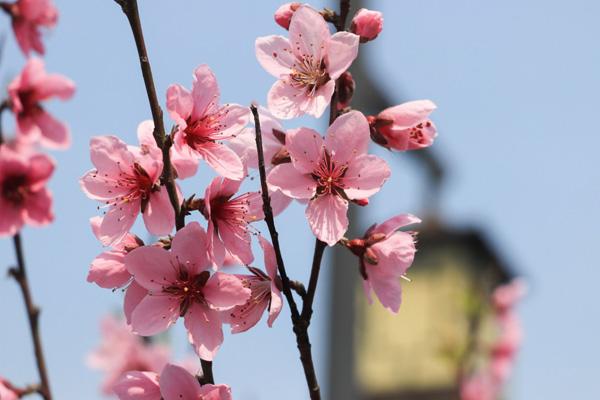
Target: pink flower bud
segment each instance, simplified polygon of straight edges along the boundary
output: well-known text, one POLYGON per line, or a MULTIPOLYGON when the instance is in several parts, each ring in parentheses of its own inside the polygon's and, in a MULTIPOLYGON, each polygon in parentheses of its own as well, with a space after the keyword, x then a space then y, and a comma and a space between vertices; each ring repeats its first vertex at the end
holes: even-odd
POLYGON ((288 31, 291 20, 294 13, 302 4, 297 2, 293 2, 291 3, 287 3, 279 7, 275 13, 274 16, 276 23, 288 31))
POLYGON ((370 10, 363 8, 357 12, 352 21, 351 28, 351 32, 360 36, 360 42, 363 43, 373 40, 377 37, 382 30, 383 26, 383 17, 381 12, 370 10))

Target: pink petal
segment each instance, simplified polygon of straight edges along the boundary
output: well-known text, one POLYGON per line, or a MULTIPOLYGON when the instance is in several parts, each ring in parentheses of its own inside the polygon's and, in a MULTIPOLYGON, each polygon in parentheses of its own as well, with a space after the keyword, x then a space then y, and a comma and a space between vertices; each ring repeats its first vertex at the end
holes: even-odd
MULTIPOLYGON (((117 177, 124 167, 127 168, 134 163, 133 155, 130 152, 126 144, 118 138, 114 136, 95 136, 90 141, 90 153, 91 161, 102 176, 107 175, 111 177, 117 177)), ((131 172, 128 168, 125 172, 131 172)))
POLYGON ((42 226, 54 221, 54 215, 52 209, 52 196, 49 190, 44 188, 36 192, 32 193, 26 198, 24 206, 26 213, 25 222, 34 226, 42 226))
POLYGON ((75 83, 69 79, 59 74, 49 74, 37 82, 35 90, 35 96, 37 100, 44 100, 53 97, 57 97, 63 100, 68 100, 75 94, 75 83))
POLYGON ((399 129, 408 129, 426 120, 429 116, 437 107, 431 100, 417 100, 408 102, 392 107, 386 109, 378 115, 379 118, 391 120, 394 122, 394 128, 399 129))
POLYGON ((244 223, 237 225, 227 222, 218 221, 218 230, 224 246, 226 250, 239 259, 243 264, 248 265, 254 260, 254 257, 251 248, 251 241, 250 234, 247 227, 244 223))
POLYGON ((171 147, 170 155, 171 157, 171 161, 176 171, 178 179, 185 179, 195 175, 198 167, 199 161, 196 156, 191 154, 189 150, 178 149, 177 145, 171 147))
POLYGON ((23 53, 28 56, 33 49, 40 54, 44 55, 44 47, 40 38, 41 34, 36 27, 28 22, 21 19, 13 19, 12 25, 16 40, 23 53))
POLYGON ((275 320, 279 315, 282 309, 283 305, 283 299, 281 294, 279 290, 273 282, 271 293, 271 299, 269 311, 269 315, 267 321, 268 326, 271 328, 275 320))
POLYGON ((121 240, 133 226, 141 207, 139 199, 111 206, 106 214, 103 218, 100 228, 100 241, 105 245, 111 245, 121 240))
POLYGON ((303 90, 294 88, 285 81, 281 80, 277 80, 272 86, 268 94, 268 98, 267 99, 269 111, 276 117, 280 119, 289 119, 296 118, 303 115, 304 112, 301 108, 301 104, 306 96, 303 90))
POLYGON ((278 190, 273 191, 270 187, 269 193, 271 206, 274 216, 278 215, 282 212, 288 207, 292 200, 292 198, 286 196, 278 190))
POLYGON ((306 211, 306 216, 313 232, 317 238, 331 246, 335 245, 343 236, 347 230, 348 226, 347 209, 348 211, 348 202, 340 197, 335 195, 324 195, 310 201, 306 211))
POLYGON ((355 158, 349 165, 343 178, 345 187, 344 191, 349 199, 362 199, 367 198, 378 192, 389 177, 391 172, 386 162, 382 159, 376 156, 367 154, 363 154, 355 158))
POLYGON ((173 268, 172 261, 173 256, 166 250, 157 246, 143 246, 129 252, 125 258, 125 265, 130 274, 134 276, 136 282, 148 290, 160 293, 164 286, 168 286, 177 280, 178 272, 173 268))
POLYGON ((308 128, 300 128, 291 130, 286 133, 286 147, 290 155, 294 167, 300 172, 305 174, 309 174, 316 170, 323 155, 324 145, 323 139, 318 132, 308 128))
POLYGON ((218 143, 209 143, 204 144, 198 150, 206 162, 221 176, 234 180, 241 180, 244 176, 244 167, 242 161, 236 153, 225 145, 218 143))
POLYGON ((309 199, 313 197, 316 192, 317 185, 314 179, 307 174, 303 174, 296 170, 292 164, 281 164, 272 169, 267 177, 267 181, 270 186, 281 191, 286 196, 298 199, 309 199))
POLYGON ((206 248, 207 244, 207 239, 205 231, 198 222, 194 221, 187 224, 185 227, 178 231, 172 241, 171 248, 171 252, 176 256, 179 263, 186 265, 191 275, 195 275, 206 269, 210 265, 206 248))
POLYGON ((160 391, 164 399, 165 400, 178 400, 187 399, 192 400, 201 399, 200 385, 196 378, 183 368, 172 364, 167 364, 162 371, 160 375, 160 391))
POLYGON ((228 386, 223 384, 217 385, 206 384, 201 387, 200 392, 203 397, 200 398, 203 400, 232 400, 231 390, 228 386))
POLYGON ((380 224, 375 227, 371 233, 382 233, 387 236, 388 236, 405 226, 421 222, 420 219, 410 214, 402 214, 393 217, 380 224))
POLYGON ((57 120, 48 113, 44 111, 35 114, 35 122, 39 127, 41 131, 41 142, 44 146, 55 149, 64 149, 70 147, 70 135, 67 126, 63 123, 57 120))
POLYGON ((155 235, 167 235, 172 231, 175 224, 175 214, 166 189, 164 186, 160 186, 159 191, 151 193, 143 217, 145 225, 149 232, 155 235))
POLYGON ((335 81, 329 80, 326 84, 318 88, 315 94, 310 96, 305 96, 300 99, 299 107, 302 112, 313 116, 319 119, 330 104, 335 88, 335 81))
POLYGON ((128 287, 125 293, 124 300, 123 309, 127 324, 131 325, 132 314, 135 309, 148 293, 148 291, 140 285, 133 280, 128 287))
POLYGON ((172 84, 167 90, 167 99, 166 101, 167 109, 171 117, 179 126, 183 130, 186 126, 186 121, 191 115, 194 105, 194 100, 190 92, 179 84, 172 84))
POLYGON ((200 65, 195 69, 194 74, 193 86, 191 95, 192 95, 194 102, 194 107, 192 113, 192 118, 195 120, 199 120, 207 114, 211 113, 218 107, 220 94, 216 78, 210 68, 206 65, 200 65))
POLYGON ((309 6, 303 6, 294 12, 289 27, 289 33, 290 43, 295 44, 292 50, 297 57, 308 57, 312 56, 317 60, 323 59, 322 55, 327 51, 326 47, 330 36, 330 32, 326 22, 320 14, 309 6))
POLYGON ((331 37, 329 41, 327 59, 328 59, 327 68, 329 75, 332 80, 338 79, 341 74, 347 70, 356 58, 358 54, 360 36, 347 32, 338 32, 331 37))
POLYGON ((234 334, 245 332, 257 325, 268 305, 267 298, 259 302, 255 302, 252 300, 244 305, 238 306, 231 310, 224 312, 226 322, 231 325, 231 333, 234 334))
POLYGON ((80 186, 84 193, 91 199, 103 201, 109 200, 126 195, 130 192, 130 188, 121 186, 111 178, 103 175, 96 170, 90 170, 80 180, 80 186))
POLYGON ((87 282, 92 282, 103 288, 108 288, 110 289, 122 287, 131 279, 131 275, 125 267, 124 262, 125 254, 122 252, 108 251, 101 254, 92 261, 87 278, 87 282))
POLYGON ((357 111, 350 111, 336 119, 332 125, 328 128, 325 140, 325 146, 332 156, 336 163, 343 164, 349 164, 358 156, 366 153, 370 140, 370 129, 367 121, 363 114, 357 111))
POLYGON ((261 235, 259 235, 259 243, 263 251, 264 262, 265 268, 269 276, 273 281, 276 279, 278 270, 276 256, 273 246, 268 240, 261 235))
POLYGON ((232 308, 237 305, 242 305, 247 301, 251 293, 249 288, 244 287, 242 280, 234 275, 215 272, 210 278, 204 287, 203 293, 208 303, 212 306, 221 310, 226 310, 232 308))
POLYGON ((147 294, 135 308, 131 315, 131 327, 136 334, 144 336, 150 336, 158 334, 168 329, 171 325, 175 323, 179 316, 180 310, 180 303, 178 299, 165 295, 155 295, 147 294))
POLYGON ((296 61, 296 59, 292 51, 289 40, 283 36, 271 35, 272 36, 258 37, 255 42, 255 49, 257 58, 262 67, 269 73, 278 78, 280 78, 285 75, 289 74, 296 61))
POLYGON ((218 112, 219 117, 220 131, 218 134, 218 138, 227 139, 230 137, 234 137, 242 131, 248 123, 251 117, 251 113, 248 107, 243 106, 236 104, 228 104, 221 107, 218 112))
POLYGON ((114 392, 120 400, 161 400, 161 394, 159 386, 159 375, 153 372, 131 371, 125 374, 113 387, 114 392))
POLYGON ((372 289, 377 296, 383 307, 394 313, 398 313, 401 303, 401 296, 402 292, 399 278, 393 275, 388 275, 380 276, 378 275, 373 277, 369 276, 369 281, 372 289))
POLYGON ((386 239, 371 246, 371 248, 378 258, 378 264, 370 269, 378 275, 385 274, 393 274, 398 277, 404 274, 412 264, 416 251, 413 237, 409 233, 400 231, 394 233, 386 239))
POLYGON ((204 360, 211 361, 218 350, 223 341, 222 323, 220 317, 219 312, 208 307, 194 302, 185 315, 185 326, 189 333, 189 339, 194 346, 197 354, 204 360))
POLYGON ((11 203, 6 203, 0 196, 0 205, 2 212, 0 212, 0 237, 14 235, 22 226, 24 222, 23 219, 23 209, 14 207, 11 203))
POLYGON ((28 184, 31 190, 37 190, 44 186, 50 178, 54 170, 54 163, 51 158, 44 154, 36 154, 31 156, 28 161, 29 165, 27 178, 28 184))
POLYGON ((151 120, 145 120, 138 124, 137 131, 137 137, 140 144, 141 150, 141 155, 146 156, 148 152, 152 153, 152 159, 161 159, 161 169, 162 167, 162 152, 156 143, 154 136, 154 122, 151 120))
POLYGON ((225 259, 226 251, 224 245, 219 236, 214 224, 212 220, 209 220, 208 223, 207 233, 208 239, 208 253, 211 260, 215 269, 217 269, 223 265, 225 259))

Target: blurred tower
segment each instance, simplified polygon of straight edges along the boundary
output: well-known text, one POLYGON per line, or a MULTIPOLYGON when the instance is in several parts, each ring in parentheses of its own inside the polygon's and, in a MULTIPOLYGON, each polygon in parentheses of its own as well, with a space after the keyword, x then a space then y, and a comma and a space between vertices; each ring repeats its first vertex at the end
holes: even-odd
MULTIPOLYGON (((361 287, 358 273, 356 256, 337 245, 333 250, 329 344, 329 391, 327 399, 335 400, 458 400, 457 381, 471 360, 470 356, 476 352, 476 337, 483 340, 492 333, 490 325, 490 294, 496 286, 511 279, 510 271, 490 245, 484 233, 476 228, 454 229, 444 225, 437 212, 443 169, 430 149, 402 153, 413 158, 427 170, 429 179, 424 204, 423 224, 417 228, 419 232, 416 261, 408 272, 412 282, 403 285, 403 303, 399 315, 392 315, 375 301, 372 307, 368 305, 361 287)), ((353 105, 367 114, 375 114, 387 107, 402 102, 397 98, 391 99, 373 82, 365 71, 365 65, 360 56, 351 69, 357 85, 353 105)), ((363 232, 352 231, 352 227, 359 226, 360 213, 369 210, 350 207, 351 228, 346 237, 360 237, 363 232)), ((362 7, 364 2, 352 1, 354 10, 362 7)))

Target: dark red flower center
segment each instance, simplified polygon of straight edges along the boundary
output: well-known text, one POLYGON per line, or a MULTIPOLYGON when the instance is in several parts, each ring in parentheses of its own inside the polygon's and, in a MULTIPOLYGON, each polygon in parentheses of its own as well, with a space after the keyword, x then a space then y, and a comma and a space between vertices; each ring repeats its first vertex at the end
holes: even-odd
POLYGON ((343 179, 347 169, 347 165, 340 165, 335 163, 328 152, 324 150, 324 154, 317 168, 313 171, 312 176, 317 183, 317 196, 329 194, 336 194, 345 197, 343 179))
POLYGON ((186 267, 180 266, 177 281, 167 287, 163 287, 163 292, 176 297, 179 298, 180 304, 180 316, 183 317, 189 308, 194 302, 202 304, 206 303, 203 293, 203 289, 211 274, 208 271, 204 271, 197 275, 193 276, 190 275, 186 267))
POLYGON ((30 192, 30 190, 27 184, 27 180, 26 176, 22 175, 17 175, 5 178, 1 185, 1 194, 3 199, 9 203, 15 206, 21 205, 30 192))

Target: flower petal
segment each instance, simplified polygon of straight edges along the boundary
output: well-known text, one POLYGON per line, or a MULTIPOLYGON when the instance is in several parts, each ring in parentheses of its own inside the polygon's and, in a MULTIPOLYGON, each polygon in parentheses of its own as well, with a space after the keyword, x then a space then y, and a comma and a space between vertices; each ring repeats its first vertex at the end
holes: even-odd
POLYGON ((194 120, 198 120, 215 110, 219 103, 220 93, 217 81, 215 76, 211 69, 206 65, 204 64, 197 67, 194 72, 193 86, 191 95, 192 95, 194 101, 194 105, 192 113, 192 117, 194 120))
POLYGON ((240 158, 233 150, 222 144, 209 142, 204 144, 198 148, 198 151, 209 165, 221 176, 234 180, 241 180, 244 176, 244 166, 240 158))
POLYGON ((170 233, 175 225, 175 214, 167 191, 164 186, 160 186, 159 190, 150 194, 149 200, 143 215, 145 225, 149 232, 155 235, 166 235, 170 233))
POLYGON ((289 27, 289 35, 290 41, 293 45, 292 50, 297 57, 304 57, 320 61, 327 50, 328 40, 330 37, 330 31, 323 17, 315 10, 309 6, 303 5, 294 12, 289 27))
POLYGON ((314 179, 307 174, 301 174, 292 164, 281 164, 272 169, 267 177, 267 181, 270 186, 281 191, 285 195, 297 199, 309 199, 313 197, 316 192, 317 185, 314 179))
POLYGON ((133 250, 125 256, 125 265, 130 274, 133 275, 137 283, 148 290, 158 293, 162 292, 163 287, 168 286, 177 280, 177 271, 173 268, 172 263, 173 256, 166 250, 157 246, 143 246, 133 250))
POLYGON ((153 372, 133 371, 128 371, 124 375, 113 387, 114 395, 115 393, 120 400, 160 400, 161 396, 159 385, 159 377, 157 373, 153 372))
POLYGON ((317 238, 331 246, 335 245, 343 236, 347 230, 348 226, 347 209, 348 211, 348 202, 340 197, 335 195, 324 195, 310 201, 306 210, 306 214, 310 227, 317 238))
POLYGON ((206 250, 207 240, 206 234, 204 230, 198 222, 194 221, 187 224, 185 227, 178 231, 172 241, 171 247, 171 251, 177 258, 180 263, 188 266, 188 270, 191 275, 195 275, 206 269, 209 265, 208 255, 206 250))
POLYGON ((280 78, 285 75, 290 73, 296 59, 292 51, 290 43, 288 39, 282 36, 276 35, 272 35, 270 36, 260 37, 256 39, 255 44, 256 57, 261 65, 265 70, 276 78, 280 78))
POLYGON ((188 331, 190 341, 194 346, 196 352, 202 360, 212 361, 223 341, 222 323, 220 317, 219 312, 199 303, 193 303, 190 307, 185 316, 185 326, 188 331))
POLYGON ((350 199, 362 199, 367 198, 378 192, 389 177, 391 172, 386 162, 382 159, 376 156, 367 154, 364 154, 357 157, 349 164, 343 179, 345 187, 344 191, 350 199))
POLYGON ((124 264, 124 259, 125 255, 123 252, 111 251, 102 253, 92 261, 87 278, 87 282, 92 282, 103 288, 107 288, 112 289, 122 287, 131 279, 131 275, 126 268, 124 264))
POLYGON ((209 304, 221 310, 226 310, 232 308, 237 305, 242 305, 247 301, 251 293, 249 288, 244 287, 242 280, 234 275, 217 272, 213 274, 204 287, 203 293, 209 304))
POLYGON ((173 84, 168 87, 166 96, 167 98, 166 103, 167 109, 172 119, 178 124, 180 128, 186 128, 186 121, 191 115, 194 105, 194 100, 190 92, 182 86, 178 84, 173 84))
POLYGON ((305 174, 309 174, 316 170, 323 155, 324 145, 323 139, 320 134, 312 129, 306 128, 290 129, 286 134, 286 147, 291 157, 292 163, 297 170, 305 174))
POLYGON ((378 225, 369 233, 381 233, 388 236, 405 226, 421 222, 420 219, 410 214, 402 214, 393 217, 378 225))
POLYGON ((340 164, 346 164, 350 163, 358 156, 366 153, 370 140, 370 129, 367 121, 363 114, 357 111, 350 111, 336 119, 332 125, 328 128, 325 140, 325 146, 335 161, 340 164))
POLYGON ((131 325, 132 329, 136 334, 144 336, 150 336, 158 334, 168 329, 171 325, 175 323, 179 316, 180 309, 180 304, 179 299, 165 295, 155 295, 147 294, 135 308, 131 315, 131 325))
POLYGON ((162 371, 160 375, 160 391, 164 400, 184 400, 188 399, 192 400, 201 399, 200 385, 197 379, 182 367, 171 364, 167 364, 162 371))
POLYGON ((109 210, 103 218, 99 231, 100 231, 100 241, 105 245, 111 245, 121 240, 132 227, 140 211, 140 202, 139 199, 128 202, 117 204, 110 207, 109 210))
POLYGON ((331 79, 334 80, 338 79, 341 74, 347 70, 356 58, 358 54, 360 36, 347 32, 338 32, 331 37, 328 44, 327 65, 328 72, 331 79))

